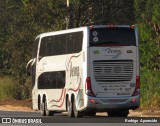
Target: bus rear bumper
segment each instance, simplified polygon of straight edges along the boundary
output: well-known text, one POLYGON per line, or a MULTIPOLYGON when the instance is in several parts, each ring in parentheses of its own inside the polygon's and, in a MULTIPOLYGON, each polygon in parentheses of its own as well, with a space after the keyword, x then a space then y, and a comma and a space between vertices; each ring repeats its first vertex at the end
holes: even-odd
POLYGON ((130 97, 118 98, 100 98, 92 97, 88 97, 88 101, 86 105, 86 110, 94 110, 98 112, 99 111, 107 111, 119 109, 135 109, 139 108, 140 103, 140 99, 139 95, 130 97))

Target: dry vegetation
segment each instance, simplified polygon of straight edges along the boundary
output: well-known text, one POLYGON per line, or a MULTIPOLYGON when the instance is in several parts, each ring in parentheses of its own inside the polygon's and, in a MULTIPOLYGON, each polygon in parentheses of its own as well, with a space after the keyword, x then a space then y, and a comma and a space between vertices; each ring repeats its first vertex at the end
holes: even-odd
POLYGON ((0 101, 0 111, 33 111, 35 110, 32 110, 31 105, 32 105, 31 100, 9 100, 5 101, 0 101))

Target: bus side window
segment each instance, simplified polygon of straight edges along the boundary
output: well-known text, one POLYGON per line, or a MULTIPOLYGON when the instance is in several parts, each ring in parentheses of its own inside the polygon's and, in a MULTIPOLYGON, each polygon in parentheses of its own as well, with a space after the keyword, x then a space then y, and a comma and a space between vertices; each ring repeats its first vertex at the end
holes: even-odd
POLYGON ((75 32, 75 37, 74 42, 75 40, 74 45, 74 52, 77 53, 81 51, 82 49, 83 36, 83 32, 75 32))
POLYGON ((66 48, 66 34, 62 34, 61 36, 60 34, 60 41, 61 41, 60 45, 61 49, 59 50, 61 50, 60 54, 66 54, 67 49, 66 48))
POLYGON ((52 89, 56 89, 56 74, 57 73, 53 72, 51 74, 51 87, 52 89))
POLYGON ((54 40, 53 51, 53 55, 59 55, 66 54, 66 35, 64 34, 60 35, 58 35, 54 36, 54 40))
POLYGON ((46 46, 46 56, 50 56, 53 55, 53 45, 52 38, 51 37, 47 37, 49 38, 45 38, 47 39, 46 46))
POLYGON ((59 71, 57 72, 47 72, 40 75, 38 79, 38 89, 60 89, 64 88, 65 84, 65 71, 59 71))
POLYGON ((52 55, 59 55, 60 49, 60 45, 59 47, 60 41, 60 37, 61 36, 57 35, 55 36, 54 37, 54 45, 53 50, 54 54, 52 55))
POLYGON ((71 33, 67 34, 67 53, 69 54, 74 52, 74 33, 71 33))
POLYGON ((38 77, 38 89, 44 89, 45 79, 45 74, 44 73, 42 74, 38 77))
POLYGON ((60 89, 64 88, 65 84, 65 71, 60 71, 58 72, 57 73, 57 87, 55 88, 60 89))
POLYGON ((39 59, 40 61, 45 55, 46 57, 46 38, 42 38, 40 46, 39 59))

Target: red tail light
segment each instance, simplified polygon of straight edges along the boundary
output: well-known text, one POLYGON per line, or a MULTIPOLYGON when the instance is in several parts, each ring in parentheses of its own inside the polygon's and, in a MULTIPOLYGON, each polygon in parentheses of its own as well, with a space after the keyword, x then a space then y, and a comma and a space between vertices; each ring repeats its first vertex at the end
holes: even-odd
POLYGON ((138 76, 136 76, 136 88, 139 89, 140 89, 140 77, 138 76))
POLYGON ((110 24, 106 27, 111 28, 117 28, 117 25, 115 24, 110 24))
POLYGON ((95 93, 94 95, 91 85, 91 81, 90 77, 87 77, 86 80, 85 89, 85 93, 89 96, 95 97, 95 93))
POLYGON ((138 91, 140 88, 140 77, 138 76, 136 76, 136 86, 134 91, 132 95, 133 96, 139 95, 139 91, 138 91))
POLYGON ((90 30, 93 30, 93 27, 95 26, 91 25, 90 28, 90 30))
POLYGON ((131 25, 130 28, 133 29, 134 29, 134 25, 131 25))

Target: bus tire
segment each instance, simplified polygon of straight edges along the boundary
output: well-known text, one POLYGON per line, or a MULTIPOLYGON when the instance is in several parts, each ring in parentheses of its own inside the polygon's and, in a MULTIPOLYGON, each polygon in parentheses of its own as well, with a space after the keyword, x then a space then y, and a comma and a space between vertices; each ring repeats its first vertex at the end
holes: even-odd
POLYGON ((76 100, 74 99, 73 103, 73 107, 74 115, 76 118, 81 117, 82 117, 82 113, 81 112, 77 110, 76 105, 76 100))
POLYGON ((67 100, 67 107, 68 117, 74 117, 73 107, 73 103, 69 100, 69 97, 67 100))
POLYGON ((42 116, 46 116, 45 105, 45 104, 46 103, 42 102, 40 111, 42 116))
POLYGON ((49 111, 47 108, 47 101, 45 101, 45 110, 46 116, 53 116, 54 112, 53 111, 49 111))

